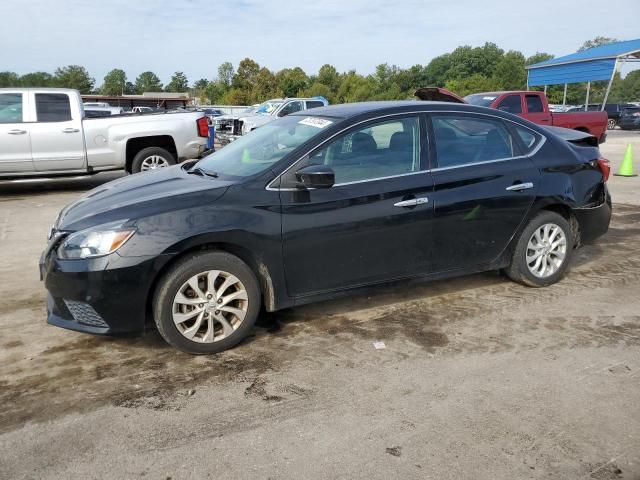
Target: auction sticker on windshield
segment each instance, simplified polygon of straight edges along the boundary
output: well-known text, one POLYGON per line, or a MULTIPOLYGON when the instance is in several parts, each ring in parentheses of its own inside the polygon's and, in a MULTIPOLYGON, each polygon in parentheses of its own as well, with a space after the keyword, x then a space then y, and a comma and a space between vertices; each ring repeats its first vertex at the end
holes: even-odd
POLYGON ((324 128, 333 123, 332 121, 320 118, 314 117, 307 117, 297 123, 301 124, 311 126, 318 128, 324 128))

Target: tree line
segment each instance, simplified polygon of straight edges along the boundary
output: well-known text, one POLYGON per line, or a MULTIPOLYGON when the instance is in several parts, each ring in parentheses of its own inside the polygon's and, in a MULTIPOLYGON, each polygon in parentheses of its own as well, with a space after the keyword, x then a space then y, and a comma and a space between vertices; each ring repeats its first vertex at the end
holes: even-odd
MULTIPOLYGON (((479 47, 461 46, 450 52, 434 58, 425 65, 417 64, 405 69, 387 63, 378 65, 373 73, 364 76, 354 70, 339 72, 330 64, 323 65, 317 73, 307 74, 300 66, 273 71, 249 58, 240 61, 236 69, 230 62, 221 63, 213 79, 199 79, 190 84, 184 72, 175 72, 166 86, 154 72, 146 71, 137 76, 133 82, 129 80, 124 69, 113 69, 107 74, 99 87, 84 67, 75 65, 58 68, 54 73, 36 72, 20 76, 13 72, 0 72, 0 87, 44 87, 48 86, 74 88, 83 93, 97 93, 107 95, 138 94, 145 92, 188 92, 203 104, 225 104, 248 105, 276 97, 296 97, 324 96, 332 103, 412 98, 416 88, 423 86, 435 86, 444 87, 462 96, 475 92, 525 89, 527 76, 525 66, 553 58, 551 54, 540 52, 528 57, 515 50, 505 51, 493 43, 488 42, 479 47)), ((633 71, 623 79, 617 73, 608 102, 640 101, 640 71, 633 71)), ((573 84, 568 86, 567 103, 579 104, 584 102, 586 85, 573 84)), ((607 82, 592 82, 590 102, 602 101, 607 82)), ((549 86, 547 93, 551 103, 562 103, 563 85, 549 86)), ((617 41, 610 38, 598 37, 584 43, 581 49, 617 41)))

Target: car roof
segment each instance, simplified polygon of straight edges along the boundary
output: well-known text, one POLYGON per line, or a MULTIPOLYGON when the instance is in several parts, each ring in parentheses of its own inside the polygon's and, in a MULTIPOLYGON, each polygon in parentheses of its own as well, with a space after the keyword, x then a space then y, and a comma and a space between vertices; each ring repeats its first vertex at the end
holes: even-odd
POLYGON ((449 102, 445 102, 414 100, 406 100, 402 101, 380 101, 349 103, 325 106, 297 112, 289 114, 299 116, 321 116, 341 118, 348 118, 363 114, 374 112, 397 113, 416 111, 425 111, 446 110, 465 111, 483 113, 491 112, 493 116, 503 116, 500 111, 472 105, 449 102))

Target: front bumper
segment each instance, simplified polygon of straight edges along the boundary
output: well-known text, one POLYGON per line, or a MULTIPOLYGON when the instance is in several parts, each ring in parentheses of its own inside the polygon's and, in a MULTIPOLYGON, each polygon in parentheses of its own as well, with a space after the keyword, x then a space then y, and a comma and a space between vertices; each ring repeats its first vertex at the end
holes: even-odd
POLYGON ((54 248, 44 252, 40 262, 41 276, 48 291, 47 312, 47 322, 55 326, 88 333, 106 335, 116 335, 135 334, 144 332, 148 306, 148 300, 151 286, 157 274, 168 259, 164 256, 154 257, 121 257, 116 253, 103 257, 85 260, 62 260, 58 258, 54 248))

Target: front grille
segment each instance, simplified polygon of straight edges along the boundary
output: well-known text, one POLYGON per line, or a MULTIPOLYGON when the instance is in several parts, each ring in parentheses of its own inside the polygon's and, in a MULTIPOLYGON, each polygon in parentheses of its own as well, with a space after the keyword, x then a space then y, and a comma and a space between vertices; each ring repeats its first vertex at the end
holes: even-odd
POLYGON ((64 301, 68 309, 76 322, 91 326, 104 328, 108 328, 108 326, 100 316, 90 305, 83 302, 79 302, 65 299, 64 301))

